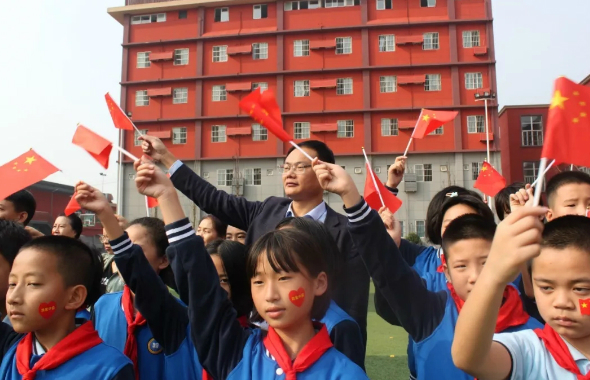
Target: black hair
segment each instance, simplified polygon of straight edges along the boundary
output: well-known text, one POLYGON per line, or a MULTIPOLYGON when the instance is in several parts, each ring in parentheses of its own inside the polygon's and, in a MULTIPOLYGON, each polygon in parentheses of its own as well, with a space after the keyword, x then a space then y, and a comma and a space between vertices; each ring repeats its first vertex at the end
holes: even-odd
MULTIPOLYGON (((164 222, 160 219, 152 217, 142 217, 136 219, 129 223, 128 227, 135 225, 139 225, 143 227, 147 230, 147 234, 152 240, 152 242, 156 249, 157 256, 162 257, 166 255, 166 250, 169 245, 164 222)), ((177 290, 173 272, 170 266, 168 266, 160 271, 159 275, 165 284, 172 289, 177 290)))
POLYGON ((20 190, 8 196, 5 200, 10 201, 13 205, 15 211, 20 213, 21 212, 27 212, 27 218, 23 224, 27 226, 34 216, 36 209, 36 202, 34 196, 29 191, 25 190, 20 190))
POLYGON ((218 239, 206 245, 206 249, 209 254, 219 256, 222 262, 227 275, 231 291, 231 301, 239 317, 246 315, 247 317, 253 309, 253 303, 251 294, 250 281, 246 273, 247 247, 239 242, 218 239))
POLYGON ((439 245, 441 244, 441 230, 440 225, 442 225, 442 220, 443 216, 441 212, 441 209, 445 201, 449 198, 449 194, 457 193, 459 195, 466 194, 470 194, 477 197, 477 193, 459 186, 449 186, 436 193, 431 200, 428 207, 426 217, 426 236, 431 243, 439 245))
POLYGON ((215 216, 211 214, 209 214, 200 220, 199 224, 203 221, 207 219, 210 219, 212 223, 214 229, 217 235, 217 238, 221 239, 225 239, 226 234, 228 225, 215 216))
POLYGON ((565 171, 555 175, 548 181, 546 189, 547 200, 549 204, 549 207, 551 207, 552 202, 559 188, 565 185, 572 184, 586 184, 590 185, 590 175, 583 172, 577 171, 565 171))
POLYGON ((482 239, 489 242, 492 242, 495 234, 496 226, 494 220, 477 214, 467 214, 459 217, 454 220, 448 225, 442 238, 442 248, 445 259, 448 263, 448 252, 450 247, 454 244, 459 241, 471 239, 482 239))
POLYGON ((544 225, 542 245, 543 248, 565 249, 570 247, 579 249, 590 254, 590 225, 590 218, 578 215, 567 215, 555 219, 549 222, 544 225))
MULTIPOLYGON (((316 278, 321 272, 325 272, 328 270, 325 258, 322 252, 322 245, 310 237, 310 235, 300 230, 292 228, 277 230, 271 231, 265 234, 256 241, 249 252, 247 263, 247 274, 250 279, 254 277, 257 269, 259 259, 264 255, 269 262, 272 269, 277 273, 281 271, 290 272, 301 272, 301 267, 306 269, 310 276, 316 278)), ((311 318, 317 320, 321 320, 324 316, 329 306, 331 299, 329 289, 322 295, 315 298, 312 309, 311 318)))
POLYGON ((102 288, 101 283, 103 271, 103 264, 101 256, 96 254, 85 244, 79 240, 64 236, 44 236, 32 240, 21 248, 20 252, 26 249, 32 249, 54 255, 57 259, 57 270, 63 278, 66 287, 81 285, 85 286, 87 290, 87 296, 83 306, 91 306, 99 299, 102 294, 102 288))
MULTIPOLYGON (((335 157, 333 152, 324 142, 316 140, 307 140, 297 144, 302 148, 307 148, 311 149, 315 151, 318 158, 322 161, 328 163, 335 164, 335 157)), ((287 153, 287 157, 295 148, 295 147, 291 147, 287 153)))
POLYGON ((30 234, 19 224, 17 222, 5 220, 0 220, 0 253, 11 267, 18 252, 24 244, 28 243, 32 238, 30 234))
MULTIPOLYGON (((440 218, 438 218, 436 228, 441 232, 444 220, 444 216, 447 211, 453 207, 457 205, 464 205, 469 207, 473 209, 475 213, 483 217, 493 223, 495 223, 494 215, 488 206, 483 201, 479 196, 474 196, 470 194, 457 195, 459 196, 450 197, 443 203, 440 214, 440 218)), ((444 240, 444 234, 443 237, 444 240)))
POLYGON ((67 218, 72 229, 75 233, 75 239, 79 239, 80 236, 83 230, 83 223, 80 217, 75 213, 73 213, 68 216, 62 213, 57 217, 65 217, 67 218))

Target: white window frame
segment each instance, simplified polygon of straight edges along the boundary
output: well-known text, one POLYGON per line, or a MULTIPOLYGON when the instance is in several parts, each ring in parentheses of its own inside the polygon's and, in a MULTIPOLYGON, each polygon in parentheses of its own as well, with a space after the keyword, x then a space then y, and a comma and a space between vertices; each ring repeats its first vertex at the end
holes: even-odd
POLYGON ((189 49, 187 48, 183 48, 181 49, 175 49, 174 52, 174 63, 173 63, 175 66, 180 65, 188 65, 189 63, 189 49))
POLYGON ((467 116, 467 125, 468 133, 470 134, 481 133, 485 133, 485 117, 482 115, 469 115, 471 116, 467 116))
POLYGON ((543 119, 542 115, 524 115, 520 117, 521 125, 521 146, 526 147, 538 147, 543 145, 544 136, 543 133, 543 119), (534 119, 540 119, 537 121, 534 119))
MULTIPOLYGON (((262 7, 267 7, 267 4, 256 4, 258 5, 253 5, 253 19, 262 19, 262 7)), ((267 16, 263 18, 267 18, 268 16, 268 7, 267 10, 267 16)))
POLYGON ((394 118, 382 118, 381 121, 381 135, 385 137, 386 136, 398 136, 399 134, 398 119, 394 118))
POLYGON ((353 138, 354 136, 354 120, 338 120, 337 123, 337 138, 353 138))
POLYGON ((395 50, 395 36, 394 34, 390 34, 388 35, 379 35, 378 39, 379 45, 379 52, 394 52, 395 50))
POLYGON ((480 72, 476 73, 465 73, 465 88, 469 90, 483 88, 483 74, 480 72))
POLYGON ((308 80, 297 80, 295 81, 294 82, 294 97, 305 97, 310 96, 310 81, 308 80))
POLYGON ((174 127, 176 128, 172 128, 172 144, 186 144, 187 142, 187 127, 174 127))
POLYGON ((294 122, 294 139, 309 139, 310 137, 310 122, 294 122))
POLYGON ((220 45, 218 46, 213 46, 212 51, 212 62, 227 62, 228 60, 227 47, 229 46, 225 45, 220 45))
POLYGON ((345 7, 354 6, 354 0, 325 0, 325 8, 330 8, 345 7))
POLYGON ((414 164, 414 165, 413 169, 416 176, 416 181, 419 182, 424 182, 424 164, 414 164))
POLYGON ((416 228, 416 234, 421 238, 425 238, 425 232, 426 228, 425 224, 425 220, 416 220, 415 224, 416 228), (419 224, 422 227, 420 228, 419 229, 419 224), (420 231, 421 229, 421 233, 420 231))
POLYGON ((420 0, 421 3, 421 7, 436 7, 436 0, 420 0))
POLYGON ((524 182, 529 184, 534 182, 537 179, 539 170, 539 162, 535 161, 527 161, 523 162, 523 172, 524 182))
POLYGON ((233 184, 234 170, 232 169, 218 169, 217 172, 217 186, 232 186, 233 184))
POLYGON ((165 22, 166 20, 166 13, 159 13, 157 14, 152 14, 144 15, 132 16, 131 21, 131 25, 144 24, 156 22, 165 22))
POLYGON ((337 83, 336 94, 339 95, 349 95, 353 94, 353 79, 351 78, 339 78, 337 79, 337 83))
POLYGON ((440 126, 428 134, 429 135, 443 135, 444 133, 444 127, 442 126, 440 126))
POLYGON ((390 7, 387 7, 387 0, 377 0, 376 3, 376 10, 380 10, 393 9, 393 1, 395 0, 389 0, 389 3, 390 7))
POLYGON ((139 137, 148 133, 148 130, 146 129, 141 129, 143 130, 139 130, 139 133, 136 129, 134 132, 134 146, 141 146, 143 142, 142 140, 139 140, 139 137))
POLYGON ((217 102, 222 101, 226 101, 227 99, 227 95, 226 86, 224 85, 214 85, 212 88, 212 101, 217 102))
POLYGON ((397 92, 397 77, 395 76, 380 76, 380 93, 392 93, 397 92))
POLYGON ((266 82, 253 82, 252 85, 252 91, 253 91, 260 87, 261 88, 261 92, 268 90, 268 83, 266 82))
POLYGON ((252 46, 252 59, 255 60, 261 60, 268 59, 268 43, 264 42, 260 42, 262 43, 253 43, 252 46))
POLYGON ((224 143, 227 141, 226 128, 227 130, 226 125, 213 125, 211 129, 211 142, 214 143, 224 143))
POLYGON ((308 40, 295 40, 294 43, 294 57, 300 57, 309 56, 310 54, 310 41, 308 40))
POLYGON ((440 45, 439 32, 428 32, 423 34, 423 44, 422 46, 423 50, 436 50, 440 49, 440 45))
POLYGON ((424 88, 426 92, 440 91, 442 90, 441 75, 442 74, 426 74, 425 79, 424 88))
POLYGON ((244 170, 244 185, 249 186, 261 186, 262 169, 260 168, 247 168, 245 169, 244 170))
POLYGON ((471 168, 472 176, 472 180, 477 180, 478 177, 483 165, 483 163, 479 162, 472 162, 471 168))
POLYGON ((173 91, 173 104, 184 104, 188 103, 188 88, 174 88, 173 91))
POLYGON ((268 130, 264 127, 257 123, 253 123, 251 127, 252 129, 252 140, 255 141, 267 141, 268 139, 268 130))
POLYGON ((336 37, 336 45, 335 54, 340 55, 348 54, 352 54, 352 37, 336 37))
POLYGON ((472 30, 468 31, 463 31, 463 46, 464 48, 468 48, 479 47, 481 43, 480 36, 480 31, 478 30, 472 30))
POLYGON ((136 107, 149 106, 150 102, 150 99, 148 95, 148 91, 146 90, 137 90, 136 93, 135 101, 135 105, 136 107))
POLYGON ((227 7, 219 7, 219 8, 215 8, 214 13, 214 17, 215 19, 215 12, 217 12, 217 9, 221 10, 220 11, 220 19, 217 21, 214 20, 214 22, 227 22, 229 21, 229 8, 227 7))
POLYGON ((138 52, 137 55, 137 63, 136 68, 148 68, 151 66, 151 62, 149 58, 151 53, 152 52, 149 51, 145 52, 138 52))

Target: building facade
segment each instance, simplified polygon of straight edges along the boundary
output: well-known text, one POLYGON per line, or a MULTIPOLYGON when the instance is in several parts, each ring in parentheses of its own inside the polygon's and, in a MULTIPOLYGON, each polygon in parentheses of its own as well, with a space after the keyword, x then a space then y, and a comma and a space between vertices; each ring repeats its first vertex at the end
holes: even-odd
MULTIPOLYGON (((413 231, 423 235, 426 209, 433 194, 451 183, 471 188, 486 154, 486 140, 484 104, 475 100, 475 93, 495 91, 496 82, 491 0, 341 0, 277 1, 273 2, 185 0, 179 1, 127 0, 127 5, 107 10, 124 27, 121 105, 139 129, 162 139, 176 156, 220 189, 255 200, 283 194, 281 177, 277 169, 289 147, 270 134, 239 109, 238 102, 254 88, 272 89, 283 114, 283 128, 297 140, 316 139, 326 142, 337 155, 337 163, 349 170, 362 190, 366 174, 361 147, 365 147, 378 176, 385 181, 388 166, 403 153, 422 108, 459 111, 459 116, 425 138, 413 141, 408 155, 408 177, 400 186, 400 198, 405 202, 397 217, 404 223, 404 234, 413 231)), ((145 215, 144 200, 135 192, 132 166, 126 161, 122 175, 123 190, 120 205, 127 218, 145 215)), ((492 165, 501 166, 497 149, 497 102, 488 102, 492 165)), ((122 143, 131 153, 140 154, 139 142, 133 133, 125 133, 122 143)), ((185 210, 192 220, 200 219, 200 211, 189 200, 183 199, 185 210)), ((326 194, 327 202, 337 210, 341 210, 339 200, 326 194)))

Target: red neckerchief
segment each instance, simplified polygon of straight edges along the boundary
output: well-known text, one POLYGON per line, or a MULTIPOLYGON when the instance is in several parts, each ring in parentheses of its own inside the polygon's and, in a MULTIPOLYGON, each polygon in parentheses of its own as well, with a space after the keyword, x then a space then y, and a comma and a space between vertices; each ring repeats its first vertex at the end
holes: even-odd
POLYGON ((138 312, 135 316, 135 320, 133 317, 134 306, 133 301, 129 287, 125 285, 123 290, 122 303, 127 324, 127 337, 124 349, 124 354, 132 360, 135 372, 135 378, 139 380, 139 373, 137 363, 137 342, 135 334, 136 328, 140 326, 145 325, 146 321, 144 317, 138 312))
POLYGON ((296 380, 298 372, 303 372, 309 368, 329 349, 333 346, 325 325, 321 324, 314 324, 314 327, 322 327, 319 331, 303 348, 299 353, 293 362, 285 349, 282 341, 274 329, 270 326, 266 336, 263 341, 264 346, 275 359, 277 363, 284 372, 286 376, 286 380, 296 380))
POLYGON ((102 343, 103 342, 94 328, 92 322, 88 321, 76 329, 61 340, 37 361, 31 370, 30 365, 33 347, 33 333, 28 333, 18 344, 16 350, 16 363, 17 369, 23 380, 33 380, 39 370, 50 370, 58 367, 78 355, 102 343))
MULTIPOLYGON (((506 286, 503 296, 503 302, 500 308, 496 324, 495 332, 498 333, 503 331, 511 327, 525 324, 529 319, 529 315, 524 310, 520 296, 515 288, 511 286, 506 286)), ((447 283, 447 286, 458 310, 460 312, 465 302, 464 300, 460 299, 451 283, 447 283)))
POLYGON ((538 337, 542 340, 545 346, 558 365, 564 369, 576 375, 578 380, 590 380, 590 371, 587 375, 582 375, 566 344, 561 337, 552 327, 546 324, 543 329, 535 329, 534 331, 538 337))
POLYGON ((444 265, 446 264, 446 260, 443 252, 440 257, 441 263, 437 269, 438 274, 439 273, 443 273, 444 271, 444 265))
POLYGON ((237 318, 238 322, 240 323, 241 327, 250 327, 250 326, 247 315, 243 315, 243 316, 237 318))

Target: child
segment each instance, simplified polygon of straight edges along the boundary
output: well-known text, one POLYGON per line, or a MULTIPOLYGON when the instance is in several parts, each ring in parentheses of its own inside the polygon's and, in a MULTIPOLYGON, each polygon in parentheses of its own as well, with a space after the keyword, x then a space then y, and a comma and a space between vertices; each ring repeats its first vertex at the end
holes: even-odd
MULTIPOLYGON (((446 258, 445 272, 448 282, 448 289, 436 293, 428 290, 419 275, 405 262, 395 244, 386 231, 376 211, 371 210, 359 194, 351 177, 338 166, 315 161, 314 169, 324 189, 341 195, 350 224, 349 229, 377 288, 381 291, 404 328, 414 341, 413 348, 416 377, 422 379, 473 379, 453 365, 451 355, 454 326, 463 304, 484 265, 494 235, 495 225, 492 221, 476 214, 469 214, 458 217, 447 226, 442 242, 443 252, 446 258)), ((511 286, 507 286, 504 293, 505 302, 499 317, 495 315, 497 331, 514 331, 541 326, 523 311, 517 290, 511 286)))
POLYGON ((312 323, 312 318, 321 319, 328 307, 326 264, 319 244, 300 231, 290 229, 268 232, 256 242, 249 253, 247 270, 252 286, 252 297, 257 311, 269 325, 269 333, 256 329, 244 329, 236 319, 237 315, 225 291, 221 288, 216 270, 210 257, 204 250, 202 238, 195 235, 189 221, 184 215, 175 190, 167 177, 152 164, 142 164, 137 169, 136 182, 141 193, 157 198, 167 225, 167 231, 171 245, 168 252, 172 260, 178 260, 187 273, 190 297, 189 310, 192 341, 205 368, 215 380, 236 379, 273 379, 284 374, 288 380, 327 379, 353 380, 367 379, 362 369, 332 347, 326 326, 312 323))
POLYGON ((590 206, 590 176, 584 172, 572 171, 566 171, 553 176, 547 183, 546 193, 549 207, 546 217, 549 222, 558 217, 566 215, 585 215, 590 206))
POLYGON ((226 235, 225 239, 227 240, 236 241, 242 244, 245 244, 246 236, 247 236, 247 232, 236 227, 229 225, 227 227, 226 235))
POLYGON ((5 324, 0 324, 0 337, 3 357, 0 373, 0 379, 33 379, 37 376, 44 379, 134 379, 133 369, 130 361, 113 348, 108 346, 100 339, 91 322, 76 326, 75 315, 77 310, 95 302, 99 295, 102 264, 97 256, 82 242, 65 237, 49 236, 33 240, 25 245, 16 256, 10 275, 6 302, 9 315, 14 331, 5 324))
POLYGON ((13 221, 21 223, 23 226, 27 226, 34 216, 36 209, 36 202, 32 194, 26 190, 21 190, 12 194, 3 200, 0 201, 0 219, 13 221))
POLYGON ((590 305, 590 230, 590 219, 582 216, 569 215, 552 220, 543 227, 540 222, 530 217, 532 208, 526 207, 505 219, 506 225, 500 228, 486 267, 481 275, 481 282, 474 287, 472 296, 465 305, 465 312, 458 321, 453 351, 453 359, 458 366, 481 379, 588 379, 590 366, 588 347, 590 343, 590 321, 588 309, 590 305), (488 316, 496 312, 500 301, 497 291, 514 276, 521 264, 530 261, 536 301, 540 312, 547 323, 543 329, 509 334, 494 334, 488 316))
POLYGON ((0 304, 0 310, 1 316, 5 318, 5 322, 9 320, 6 311, 6 307, 5 296, 8 289, 8 277, 15 258, 18 252, 22 246, 30 241, 31 237, 28 233, 22 226, 15 222, 6 220, 0 220, 0 293, 2 301, 0 304))

